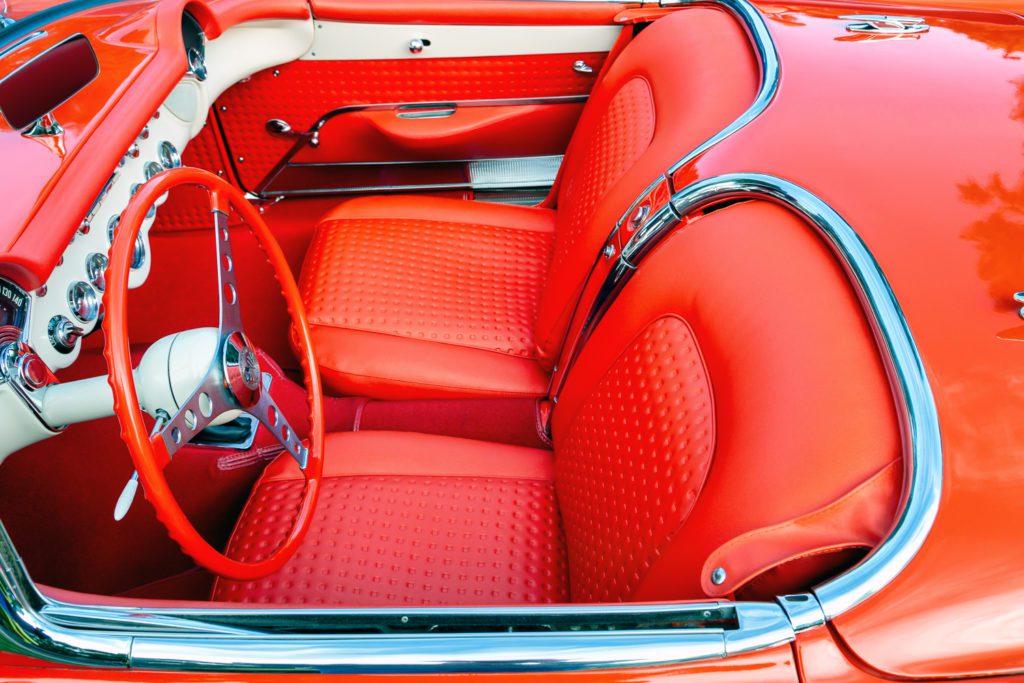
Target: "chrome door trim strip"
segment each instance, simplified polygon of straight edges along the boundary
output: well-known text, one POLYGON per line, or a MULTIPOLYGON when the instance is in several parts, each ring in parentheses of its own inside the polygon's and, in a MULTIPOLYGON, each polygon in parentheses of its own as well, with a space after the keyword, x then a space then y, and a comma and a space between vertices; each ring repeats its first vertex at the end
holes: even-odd
POLYGON ((941 438, 937 410, 925 368, 895 294, 870 251, 850 224, 824 201, 791 181, 760 173, 730 173, 695 182, 672 196, 626 243, 591 308, 585 326, 578 338, 584 342, 645 256, 687 216, 725 201, 752 199, 773 201, 801 215, 831 248, 854 287, 869 322, 894 393, 901 430, 903 453, 906 470, 902 509, 888 537, 855 567, 812 590, 826 620, 831 620, 881 591, 906 567, 919 550, 933 525, 941 495, 943 464, 941 438))
MULTIPOLYGON (((284 169, 292 165, 291 160, 309 144, 319 144, 319 133, 323 126, 332 119, 344 115, 368 111, 402 110, 404 108, 441 108, 478 107, 550 105, 584 103, 590 95, 580 95, 516 98, 440 101, 430 101, 348 105, 336 108, 324 114, 304 132, 298 135, 295 143, 278 161, 252 191, 258 196, 263 197, 282 195, 283 193, 270 191, 269 187, 284 169)), ((298 191, 292 191, 288 194, 298 194, 298 191)), ((275 122, 281 119, 270 119, 275 122)), ((232 159, 237 157, 232 153, 232 159)))
POLYGON ((32 584, 5 531, 0 525, 0 646, 19 654, 74 665, 156 670, 220 672, 446 673, 541 672, 663 666, 725 657, 792 642, 796 635, 784 609, 775 603, 732 603, 721 601, 671 604, 534 606, 495 608, 332 609, 203 608, 138 608, 71 604, 47 598, 32 584), (369 634, 357 630, 376 619, 388 619, 391 623, 426 624, 452 619, 452 624, 469 624, 476 632, 428 632, 369 634), (332 619, 356 621, 348 633, 301 632, 303 627, 318 627, 332 619), (600 630, 586 630, 587 619, 622 624, 600 630), (546 620, 556 624, 556 631, 535 627, 546 620), (516 631, 523 623, 536 625, 530 631, 516 631), (578 619, 583 629, 569 623, 578 619))

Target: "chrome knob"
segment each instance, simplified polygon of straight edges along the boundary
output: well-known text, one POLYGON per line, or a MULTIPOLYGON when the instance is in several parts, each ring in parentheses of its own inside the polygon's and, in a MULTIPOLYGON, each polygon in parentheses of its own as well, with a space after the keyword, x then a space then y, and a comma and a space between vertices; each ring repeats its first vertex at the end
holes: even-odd
POLYGON ((422 53, 425 47, 430 47, 431 41, 427 39, 415 38, 410 41, 408 47, 410 53, 415 54, 422 53))
POLYGON ((84 329, 76 325, 70 320, 64 316, 58 315, 50 319, 48 326, 48 337, 53 347, 60 353, 68 353, 73 350, 77 342, 84 334, 84 329))
POLYGON ((54 381, 52 376, 48 368, 38 355, 32 352, 20 356, 17 362, 18 377, 22 384, 33 391, 43 388, 54 381))

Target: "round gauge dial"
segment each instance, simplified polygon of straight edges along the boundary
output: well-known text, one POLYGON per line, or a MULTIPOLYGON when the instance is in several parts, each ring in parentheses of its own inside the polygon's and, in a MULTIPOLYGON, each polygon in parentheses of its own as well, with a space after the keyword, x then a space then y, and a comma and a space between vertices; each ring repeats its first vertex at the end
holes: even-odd
POLYGON ((29 297, 21 288, 5 280, 0 279, 0 328, 9 327, 15 327, 22 330, 27 320, 29 305, 29 297))
POLYGON ((30 300, 26 292, 19 287, 5 280, 0 279, 0 346, 4 346, 10 343, 18 341, 21 337, 27 321, 30 300))

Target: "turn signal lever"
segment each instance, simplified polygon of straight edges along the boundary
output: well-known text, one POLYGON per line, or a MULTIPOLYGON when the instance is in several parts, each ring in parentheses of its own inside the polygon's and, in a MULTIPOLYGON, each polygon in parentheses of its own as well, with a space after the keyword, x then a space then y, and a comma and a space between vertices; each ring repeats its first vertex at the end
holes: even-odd
POLYGON ((281 119, 274 118, 267 121, 265 125, 266 130, 273 135, 304 141, 312 147, 319 147, 318 131, 308 132, 294 130, 289 123, 281 119))

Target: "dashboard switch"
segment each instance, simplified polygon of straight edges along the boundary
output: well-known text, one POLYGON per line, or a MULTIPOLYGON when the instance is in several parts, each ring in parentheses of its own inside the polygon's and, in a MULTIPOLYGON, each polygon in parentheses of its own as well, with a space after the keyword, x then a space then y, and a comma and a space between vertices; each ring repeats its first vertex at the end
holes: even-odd
POLYGON ((84 334, 84 329, 74 324, 71 320, 66 317, 61 315, 57 315, 50 319, 48 326, 48 336, 51 343, 58 352, 66 354, 71 352, 74 348, 77 342, 84 334))

